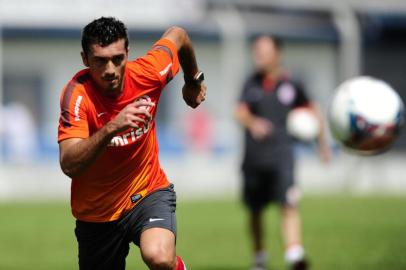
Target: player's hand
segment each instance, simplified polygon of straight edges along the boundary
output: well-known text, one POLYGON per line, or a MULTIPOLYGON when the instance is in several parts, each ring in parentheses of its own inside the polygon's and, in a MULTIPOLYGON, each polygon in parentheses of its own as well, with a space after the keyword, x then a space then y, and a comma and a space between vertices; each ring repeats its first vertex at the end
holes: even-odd
POLYGON ((254 117, 248 127, 248 129, 250 133, 255 140, 259 141, 263 140, 271 135, 273 131, 273 123, 268 120, 264 118, 260 117, 254 117))
POLYGON ((185 83, 182 89, 183 98, 187 105, 188 105, 193 108, 195 108, 200 105, 204 100, 205 102, 206 94, 206 90, 207 88, 203 81, 201 84, 189 83, 185 83))
POLYGON ((142 99, 140 100, 137 100, 131 103, 121 110, 117 116, 109 123, 112 128, 112 132, 119 133, 130 128, 138 128, 150 121, 152 117, 150 113, 151 107, 155 106, 155 103, 142 99))

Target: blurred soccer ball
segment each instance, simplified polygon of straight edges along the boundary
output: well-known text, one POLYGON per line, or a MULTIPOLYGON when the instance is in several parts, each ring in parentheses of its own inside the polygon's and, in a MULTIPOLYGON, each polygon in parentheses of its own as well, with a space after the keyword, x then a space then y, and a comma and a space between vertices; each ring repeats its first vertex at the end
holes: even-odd
POLYGON ((319 134, 320 128, 319 122, 317 118, 311 109, 306 107, 298 107, 289 112, 287 119, 287 129, 290 135, 301 141, 306 142, 310 142, 315 140, 319 134))
POLYGON ((370 77, 363 76, 354 78, 346 81, 338 87, 330 105, 329 116, 329 122, 330 128, 334 137, 340 144, 356 153, 368 155, 378 154, 388 149, 396 139, 399 134, 403 124, 404 112, 404 106, 402 101, 398 95, 388 84, 383 81, 370 77))

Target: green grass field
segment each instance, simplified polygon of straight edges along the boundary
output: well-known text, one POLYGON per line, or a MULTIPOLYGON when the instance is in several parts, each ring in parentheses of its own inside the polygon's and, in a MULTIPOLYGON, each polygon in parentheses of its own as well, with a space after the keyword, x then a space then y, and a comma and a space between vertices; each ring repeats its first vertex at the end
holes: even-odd
MULTIPOLYGON (((301 207, 303 218, 304 242, 314 270, 349 270, 353 269, 384 270, 406 270, 406 197, 365 197, 357 198, 345 196, 307 196, 303 201, 301 207)), ((76 241, 73 233, 74 223, 68 204, 60 202, 32 203, 0 203, 0 270, 17 269, 77 269, 76 255, 77 251, 76 241)), ((232 200, 212 200, 210 201, 179 201, 178 206, 178 253, 182 255, 191 270, 247 270, 250 264, 250 244, 245 223, 246 213, 240 203, 232 200)), ((272 257, 270 269, 286 269, 282 257, 281 240, 278 231, 279 218, 277 208, 270 208, 267 214, 268 233, 267 242, 272 257)), ((132 246, 127 262, 127 269, 147 269, 141 261, 137 246, 132 246)))

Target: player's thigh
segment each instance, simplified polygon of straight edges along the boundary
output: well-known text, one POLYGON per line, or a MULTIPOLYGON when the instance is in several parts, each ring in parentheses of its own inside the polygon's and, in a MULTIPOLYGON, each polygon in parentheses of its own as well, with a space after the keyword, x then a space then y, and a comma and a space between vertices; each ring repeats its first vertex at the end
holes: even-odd
POLYGON ((260 169, 256 168, 246 168, 243 172, 243 199, 245 204, 253 211, 257 211, 261 209, 266 206, 266 205, 270 200, 270 191, 269 186, 272 180, 267 177, 267 175, 264 175, 260 169))
POLYGON ((88 269, 125 269, 125 260, 129 250, 129 242, 125 240, 123 229, 119 226, 117 222, 99 223, 93 223, 77 221, 75 231, 78 242, 79 258, 79 267, 81 270, 88 269))
POLYGON ((280 166, 278 173, 277 187, 276 194, 277 199, 282 206, 291 207, 296 207, 300 199, 301 195, 300 191, 296 183, 294 175, 294 171, 293 166, 285 166, 280 166))
POLYGON ((158 228, 150 228, 142 232, 140 239, 140 248, 142 257, 148 265, 153 264, 164 264, 171 265, 175 263, 175 254, 176 256, 175 243, 176 239, 175 234, 171 231, 167 229, 163 228, 158 228))
POLYGON ((249 198, 253 197, 257 197, 263 190, 264 183, 261 178, 261 175, 259 170, 255 168, 245 168, 243 171, 243 192, 245 197, 249 197, 249 198))

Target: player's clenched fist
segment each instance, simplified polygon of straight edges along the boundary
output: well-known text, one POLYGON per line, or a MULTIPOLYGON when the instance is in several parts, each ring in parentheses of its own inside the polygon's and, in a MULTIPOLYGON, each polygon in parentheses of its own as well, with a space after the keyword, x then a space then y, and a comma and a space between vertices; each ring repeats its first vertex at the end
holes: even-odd
POLYGON ((142 100, 137 100, 131 103, 124 108, 119 113, 111 122, 112 127, 114 132, 118 133, 123 131, 129 128, 137 128, 151 120, 152 117, 150 113, 151 106, 155 106, 155 103, 144 99, 140 99, 142 100))
POLYGON ((202 82, 201 84, 189 83, 185 83, 185 84, 182 89, 183 97, 183 98, 187 105, 188 105, 193 108, 195 108, 200 105, 204 100, 205 102, 206 94, 206 89, 207 89, 206 85, 202 82))

